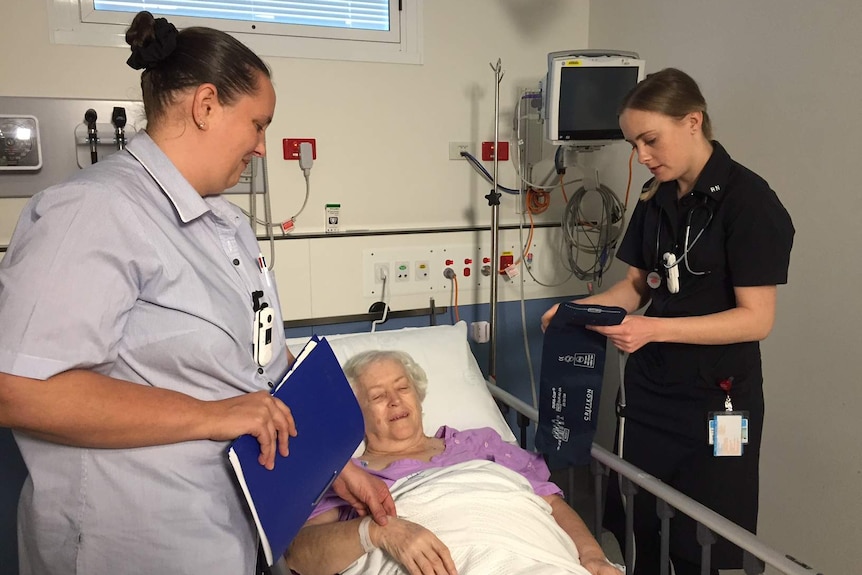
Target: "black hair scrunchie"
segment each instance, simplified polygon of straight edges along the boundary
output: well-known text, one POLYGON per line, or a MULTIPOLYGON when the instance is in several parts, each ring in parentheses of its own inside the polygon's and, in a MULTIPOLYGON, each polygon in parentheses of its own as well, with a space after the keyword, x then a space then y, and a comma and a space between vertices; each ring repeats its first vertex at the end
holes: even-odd
POLYGON ((127 63, 130 67, 136 70, 153 67, 169 56, 176 49, 178 32, 176 27, 164 18, 156 18, 154 22, 154 37, 151 41, 144 45, 132 50, 132 55, 128 58, 127 63))

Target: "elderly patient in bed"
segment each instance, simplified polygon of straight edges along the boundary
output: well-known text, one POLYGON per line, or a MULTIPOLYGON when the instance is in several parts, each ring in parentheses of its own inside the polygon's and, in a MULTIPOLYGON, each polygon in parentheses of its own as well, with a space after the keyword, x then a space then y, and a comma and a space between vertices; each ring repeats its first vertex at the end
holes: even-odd
POLYGON ((383 526, 356 516, 348 503, 329 492, 292 543, 286 558, 290 568, 303 575, 345 573, 498 575, 503 574, 542 574, 619 575, 577 514, 561 499, 559 487, 548 481, 549 471, 541 457, 509 444, 490 428, 462 430, 442 426, 432 438, 423 434, 422 407, 427 381, 425 373, 408 354, 397 351, 370 351, 353 356, 343 368, 356 394, 366 423, 365 452, 353 461, 384 480, 390 488, 399 513, 383 526))

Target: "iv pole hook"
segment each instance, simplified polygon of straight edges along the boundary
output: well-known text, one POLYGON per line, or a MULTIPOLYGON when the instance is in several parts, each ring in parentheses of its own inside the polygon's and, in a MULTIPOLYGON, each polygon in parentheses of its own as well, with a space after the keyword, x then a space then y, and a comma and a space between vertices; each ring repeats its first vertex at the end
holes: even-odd
POLYGON ((496 65, 490 62, 489 65, 494 72, 495 72, 497 85, 499 84, 504 76, 504 72, 502 70, 501 59, 498 58, 496 65))

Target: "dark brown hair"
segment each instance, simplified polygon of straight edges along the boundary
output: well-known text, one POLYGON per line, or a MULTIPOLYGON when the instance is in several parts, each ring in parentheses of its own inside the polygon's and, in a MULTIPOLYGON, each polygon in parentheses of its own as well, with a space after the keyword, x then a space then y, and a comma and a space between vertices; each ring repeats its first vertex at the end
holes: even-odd
POLYGON ((142 98, 148 123, 154 123, 161 119, 178 92, 207 83, 212 83, 218 91, 219 103, 230 105, 243 95, 256 93, 258 72, 270 79, 271 72, 264 62, 250 49, 228 34, 211 28, 199 27, 187 28, 179 32, 163 18, 154 18, 150 12, 142 11, 137 14, 126 32, 125 39, 133 52, 127 63, 135 69, 144 69, 141 75, 142 98))

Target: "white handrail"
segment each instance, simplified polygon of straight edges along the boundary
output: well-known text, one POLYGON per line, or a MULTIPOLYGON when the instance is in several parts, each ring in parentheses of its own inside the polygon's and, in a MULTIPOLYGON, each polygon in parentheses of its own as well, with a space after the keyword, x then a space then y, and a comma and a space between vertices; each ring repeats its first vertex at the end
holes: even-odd
MULTIPOLYGON (((811 575, 817 572, 812 568, 798 562, 788 555, 778 551, 763 542, 754 534, 744 529, 710 509, 676 490, 649 474, 594 443, 591 450, 592 458, 664 501, 673 508, 683 513, 766 563, 780 570, 787 575, 811 575)), ((492 396, 515 409, 533 421, 538 421, 538 410, 504 390, 488 382, 487 386, 492 396)))

